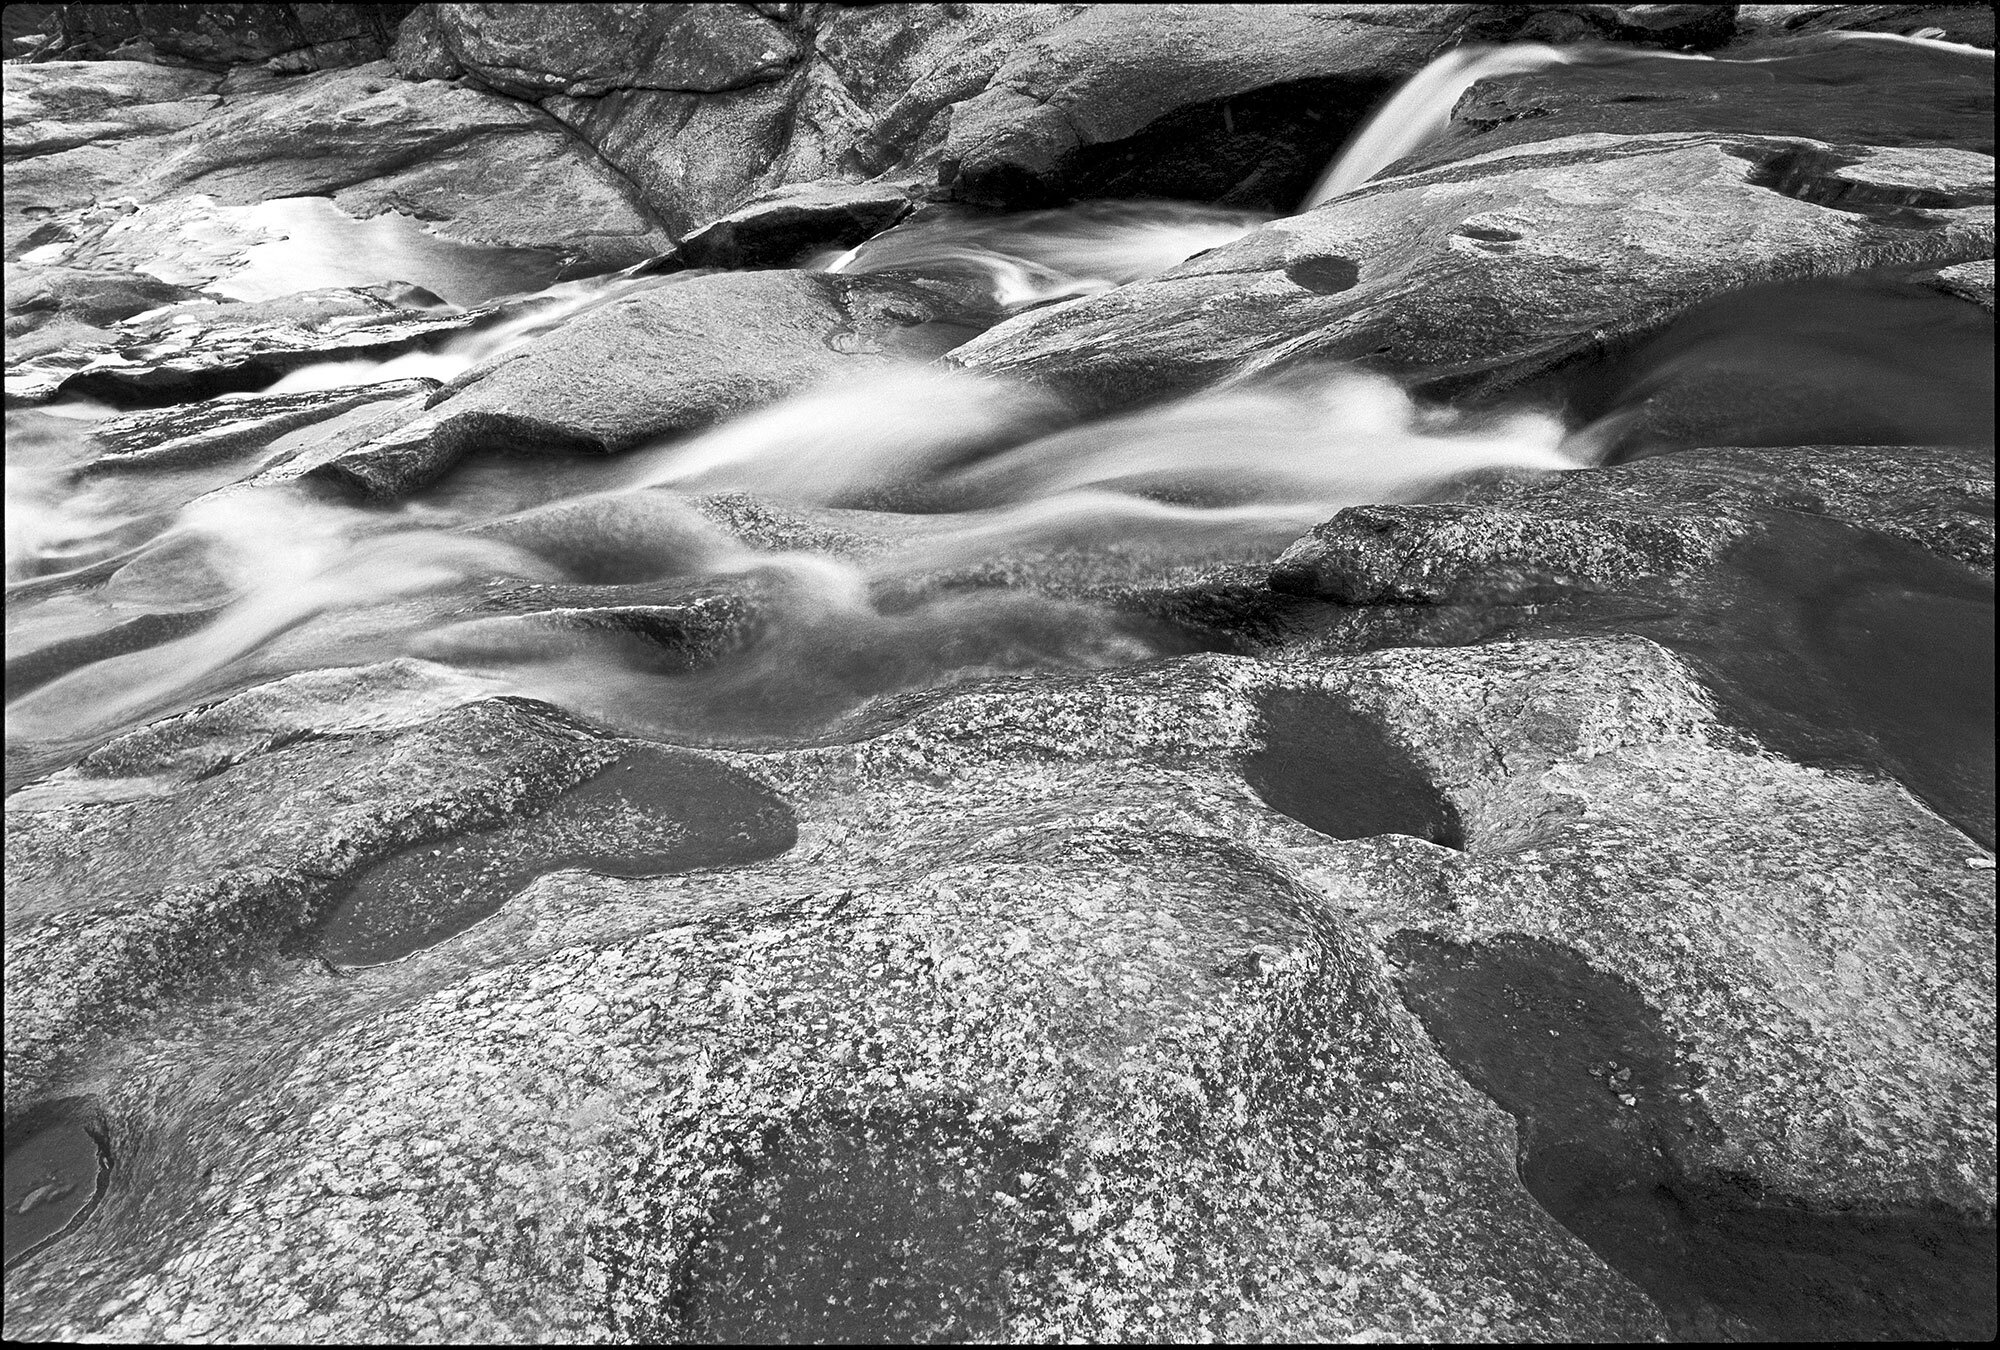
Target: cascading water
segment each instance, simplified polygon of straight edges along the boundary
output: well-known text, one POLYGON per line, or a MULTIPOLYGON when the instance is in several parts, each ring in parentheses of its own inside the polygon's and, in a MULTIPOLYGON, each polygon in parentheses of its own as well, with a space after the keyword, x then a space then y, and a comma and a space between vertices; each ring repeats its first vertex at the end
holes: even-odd
MULTIPOLYGON (((427 653, 622 723, 684 738, 805 730, 873 692, 979 670, 1137 659, 1176 639, 1117 621, 1104 600, 1142 567, 1259 562, 1345 505, 1418 499, 1472 473, 1578 468, 1610 444, 1601 428, 1575 436, 1546 412, 1480 415, 1417 406, 1385 379, 1329 369, 1186 398, 1141 413, 1080 425, 1050 396, 994 379, 914 368, 806 394, 612 464, 479 464, 393 510, 354 507, 298 482, 245 487, 89 464, 111 410, 72 403, 9 416, 9 638, 28 656, 73 650, 9 702, 9 737, 66 752, 151 716, 289 670, 427 653), (701 588, 754 592, 761 637, 694 673, 634 669, 629 635, 549 634, 481 611, 475 597, 494 586, 632 588, 593 603, 685 604, 701 588), (833 546, 752 547, 717 526, 744 495, 833 546), (142 639, 147 621, 169 614, 209 616, 163 643, 142 639), (966 584, 1032 580, 1003 601, 966 584), (570 537, 552 540, 538 524, 558 512, 570 537), (578 561, 603 556, 610 535, 623 570, 578 561), (833 647, 847 651, 840 677, 822 679, 833 647)), ((818 263, 831 273, 916 275, 957 287, 992 318, 1125 285, 1256 230, 1264 215, 1181 203, 1098 202, 1002 217, 934 211, 818 263)), ((262 392, 298 395, 412 377, 449 381, 605 304, 682 279, 641 267, 488 302, 469 331, 423 351, 305 365, 262 392)), ((1673 59, 1673 54, 1524 45, 1449 51, 1392 96, 1332 163, 1304 209, 1331 202, 1437 137, 1461 95, 1480 79, 1582 61, 1673 59)), ((301 213, 305 234, 264 251, 352 233, 323 209, 301 213)))
POLYGON ((1573 52, 1540 44, 1519 44, 1497 47, 1472 45, 1444 53, 1402 86, 1363 124, 1298 208, 1302 211, 1314 209, 1368 182, 1385 169, 1433 140, 1443 131, 1459 98, 1477 82, 1494 76, 1535 71, 1577 59, 1573 52))
MULTIPOLYGON (((1135 567, 1264 559, 1343 505, 1419 497, 1455 478, 1496 468, 1543 471, 1577 466, 1559 450, 1564 428, 1550 417, 1468 418, 1416 407, 1390 381, 1338 372, 1306 373, 1269 388, 1203 394, 1134 416, 1055 430, 1065 418, 1048 396, 983 377, 912 368, 798 397, 701 435, 598 467, 597 482, 483 495, 447 488, 386 513, 328 501, 297 485, 222 489, 161 517, 149 543, 101 530, 101 552, 121 560, 92 599, 60 595, 15 606, 17 643, 30 648, 116 630, 146 615, 199 610, 214 617, 190 635, 97 660, 23 693, 8 705, 10 736, 33 743, 91 740, 252 678, 415 653, 448 660, 621 723, 683 737, 803 729, 870 693, 947 673, 925 650, 948 650, 965 671, 1132 660, 1157 652, 1161 638, 1128 632, 1091 597, 1135 567), (553 586, 580 578, 578 557, 633 529, 643 532, 612 576, 637 604, 665 585, 751 585, 765 622, 760 644, 708 672, 662 676, 631 670, 627 642, 572 634, 552 661, 547 635, 467 615, 464 594, 498 577, 553 586), (843 536, 838 554, 750 549, 705 521, 702 506, 737 493, 843 536), (999 568, 1040 575, 1042 595, 953 590, 999 568), (566 511, 564 535, 550 540, 533 522, 551 510, 566 511), (832 681, 820 678, 835 648, 846 668, 832 681)), ((30 515, 16 590, 57 559, 52 544, 35 545, 30 515)), ((76 444, 44 433, 43 465, 76 444)))

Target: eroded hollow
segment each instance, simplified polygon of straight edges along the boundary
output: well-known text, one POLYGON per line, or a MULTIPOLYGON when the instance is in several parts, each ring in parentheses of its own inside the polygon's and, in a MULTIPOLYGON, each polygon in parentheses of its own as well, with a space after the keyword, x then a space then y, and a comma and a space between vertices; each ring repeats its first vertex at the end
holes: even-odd
POLYGON ((850 1119, 772 1135, 735 1195, 712 1217, 710 1238, 691 1260, 681 1301, 682 1333, 690 1339, 725 1344, 962 1342, 1001 1339, 1014 1267, 1034 1254, 1004 1215, 1030 1208, 1028 1182, 1038 1171, 1022 1146, 956 1120, 850 1119))
POLYGON ((94 1108, 86 1098, 66 1098, 33 1107, 6 1130, 4 1146, 4 1259, 7 1266, 74 1230, 86 1220, 102 1196, 111 1171, 111 1157, 96 1125, 94 1108))
POLYGON ((1337 696, 1305 691, 1269 691, 1258 699, 1263 748, 1246 759, 1242 773, 1252 789, 1272 808, 1334 838, 1352 839, 1392 833, 1408 835, 1460 850, 1466 845, 1458 812, 1405 749, 1337 696))
POLYGON ((796 823, 786 803, 752 778, 697 754, 645 746, 633 750, 541 811, 489 829, 403 849, 365 871, 316 932, 317 951, 339 965, 369 965, 394 960, 453 936, 493 913, 537 877, 558 869, 579 868, 617 877, 659 876, 762 859, 782 853, 796 842, 796 823))
POLYGON ((1701 1073, 1682 1058, 1655 1011, 1624 981, 1594 969, 1568 946, 1517 934, 1463 946, 1405 929, 1388 943, 1400 995, 1456 1070, 1519 1120, 1521 1181, 1543 1207, 1655 1300, 1682 1337, 1696 1339, 1991 1339, 1995 1332, 1994 1229, 1951 1214, 1830 1212, 1724 1185, 1692 1183, 1674 1162, 1670 1142, 1716 1129, 1692 1095, 1701 1073))
POLYGON ((1891 225, 1924 230, 1942 229, 1944 223, 1922 213, 1926 211, 1991 204, 1992 190, 1945 191, 1841 177, 1836 171, 1863 162, 1865 156, 1844 154, 1806 145, 1772 152, 1762 148, 1732 147, 1726 152, 1757 164, 1746 182, 1798 200, 1854 214, 1862 214, 1891 225))
POLYGON ((1351 260, 1339 257, 1314 257, 1300 260, 1287 266, 1284 271, 1287 279, 1305 289, 1324 294, 1337 293, 1351 288, 1358 283, 1358 266, 1351 260))

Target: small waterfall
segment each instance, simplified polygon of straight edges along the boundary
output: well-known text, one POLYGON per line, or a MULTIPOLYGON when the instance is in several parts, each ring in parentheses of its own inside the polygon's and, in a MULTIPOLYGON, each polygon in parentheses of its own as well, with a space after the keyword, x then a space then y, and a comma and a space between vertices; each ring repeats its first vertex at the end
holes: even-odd
POLYGON ((1371 180, 1384 169, 1435 139, 1447 127, 1453 109, 1463 94, 1481 79, 1500 75, 1530 72, 1577 60, 1575 52, 1535 43, 1502 46, 1470 45, 1443 54, 1401 86, 1363 125, 1332 163, 1298 209, 1309 211, 1371 180))

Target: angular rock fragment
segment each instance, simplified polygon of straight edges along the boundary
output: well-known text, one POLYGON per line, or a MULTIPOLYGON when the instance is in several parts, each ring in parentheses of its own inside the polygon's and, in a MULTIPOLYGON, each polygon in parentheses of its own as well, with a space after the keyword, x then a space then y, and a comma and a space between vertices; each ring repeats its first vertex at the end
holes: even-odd
POLYGON ((810 183, 786 187, 759 196, 677 241, 675 255, 690 266, 726 268, 793 263, 808 249, 848 248, 895 224, 914 207, 908 191, 893 184, 810 183))
POLYGON ((1987 310, 1989 314, 1994 312, 1994 260, 1966 263, 1942 269, 1935 274, 1935 287, 1948 293, 1970 301, 1987 310))

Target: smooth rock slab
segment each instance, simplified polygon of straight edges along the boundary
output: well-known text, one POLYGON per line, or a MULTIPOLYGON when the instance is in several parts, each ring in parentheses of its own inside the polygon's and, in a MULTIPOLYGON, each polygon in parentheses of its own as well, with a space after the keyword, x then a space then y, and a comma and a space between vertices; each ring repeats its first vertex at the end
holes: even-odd
POLYGON ((845 374, 877 369, 909 356, 929 355, 923 329, 951 312, 945 302, 916 287, 885 280, 792 271, 697 275, 598 306, 538 340, 476 367, 438 391, 424 417, 329 461, 318 471, 370 496, 398 496, 433 480, 474 449, 537 453, 618 453, 666 436, 694 430, 845 374))
POLYGON ((1692 133, 1628 137, 1585 135, 1497 151, 1425 172, 1374 182, 1306 214, 1278 221, 1154 278, 1097 297, 1041 309, 1002 324, 951 354, 959 366, 1026 378, 1101 407, 1304 363, 1342 360, 1393 373, 1439 395, 1489 398, 1628 335, 1656 327, 1693 302, 1755 280, 1855 271, 1889 262, 1948 264, 1991 256, 1991 206, 1991 158, 1956 149, 1898 150, 1875 169, 1878 151, 1858 148, 1840 156, 1847 178, 1906 177, 1915 155, 1939 199, 1967 206, 1899 207, 1886 217, 1825 206, 1772 186, 1772 167, 1831 150, 1812 141, 1692 133))
POLYGON ((1988 155, 1992 149, 1992 69, 1979 58, 1907 44, 1864 41, 1829 42, 1760 60, 1668 61, 1637 52, 1597 51, 1576 63, 1483 79, 1455 106, 1445 134, 1391 168, 1405 174, 1513 146, 1585 134, 1641 135, 1668 132, 1726 132, 1801 137, 1841 145, 1954 147, 1988 155))

